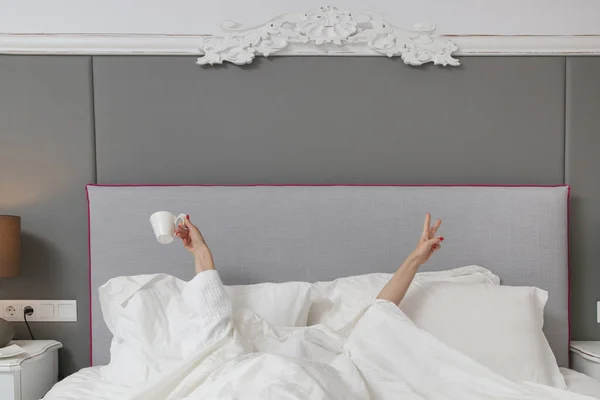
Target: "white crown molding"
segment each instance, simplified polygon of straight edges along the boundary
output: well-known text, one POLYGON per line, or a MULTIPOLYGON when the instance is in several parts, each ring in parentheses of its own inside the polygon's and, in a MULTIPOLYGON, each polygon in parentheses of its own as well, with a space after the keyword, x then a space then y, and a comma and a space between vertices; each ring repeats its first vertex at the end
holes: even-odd
MULTIPOLYGON (((201 55, 199 44, 211 35, 197 35, 105 34, 0 34, 0 54, 33 54, 106 55, 201 55)), ((600 55, 600 35, 572 36, 549 36, 487 35, 483 36, 473 35, 440 35, 455 43, 458 49, 453 56, 500 55, 600 55)), ((379 56, 383 55, 366 48, 362 48, 349 52, 342 49, 330 49, 326 52, 307 49, 302 55, 369 56, 379 56)), ((284 50, 271 56, 294 54, 284 50)))
MULTIPOLYGON (((199 48, 199 43, 210 35, 187 36, 183 35, 136 35, 68 34, 0 34, 0 54, 32 54, 107 55, 191 55, 198 56, 202 54, 199 48)), ((516 36, 488 35, 484 36, 470 35, 441 35, 453 41, 459 47, 453 56, 502 55, 600 55, 600 35, 576 36, 516 36)), ((379 56, 383 55, 366 48, 349 52, 342 49, 331 49, 326 52, 306 49, 302 55, 367 56, 379 56)), ((271 56, 294 54, 284 50, 271 56)))
POLYGON ((543 56, 596 55, 600 55, 600 35, 573 35, 567 36, 545 35, 444 35, 453 40, 459 48, 455 55, 477 56, 494 55, 500 56, 505 55, 538 55, 543 56))
POLYGON ((226 33, 224 37, 209 35, 102 34, 0 34, 0 54, 59 54, 82 55, 189 55, 200 56, 198 64, 211 64, 229 61, 239 64, 251 62, 256 55, 314 55, 337 56, 400 56, 407 64, 418 65, 428 62, 445 65, 457 65, 459 61, 451 56, 492 55, 600 55, 600 35, 547 36, 543 35, 433 35, 434 25, 416 24, 413 30, 405 30, 395 27, 378 14, 366 11, 355 14, 330 7, 323 7, 312 12, 282 14, 259 26, 244 28, 230 21, 220 24, 226 33))

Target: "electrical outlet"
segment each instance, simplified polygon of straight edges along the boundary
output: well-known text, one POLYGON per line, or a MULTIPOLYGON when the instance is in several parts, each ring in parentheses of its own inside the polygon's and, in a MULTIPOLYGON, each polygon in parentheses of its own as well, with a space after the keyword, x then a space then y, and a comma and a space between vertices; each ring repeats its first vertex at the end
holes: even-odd
POLYGON ((0 300, 0 311, 2 311, 1 317, 8 321, 24 321, 24 313, 25 307, 31 307, 34 311, 27 316, 27 321, 32 322, 77 322, 77 308, 75 300, 0 300))
POLYGON ((14 305, 9 305, 5 307, 4 312, 4 316, 9 318, 12 317, 14 317, 13 318, 17 316, 17 310, 14 305))
POLYGON ((29 319, 37 317, 36 312, 35 314, 35 309, 33 306, 26 304, 28 305, 24 305, 23 310, 23 312, 27 317, 29 319))
POLYGON ((597 304, 597 323, 600 323, 600 301, 598 301, 597 304))

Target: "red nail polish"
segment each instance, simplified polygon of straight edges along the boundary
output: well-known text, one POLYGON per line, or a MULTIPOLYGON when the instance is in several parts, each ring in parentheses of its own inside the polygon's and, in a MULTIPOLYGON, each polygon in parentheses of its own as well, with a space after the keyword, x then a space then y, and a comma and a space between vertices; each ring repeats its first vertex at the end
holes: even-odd
POLYGON ((190 216, 188 215, 186 216, 189 221, 190 217, 190 216))
POLYGON ((442 237, 440 237, 440 241, 443 241, 445 239, 442 237))

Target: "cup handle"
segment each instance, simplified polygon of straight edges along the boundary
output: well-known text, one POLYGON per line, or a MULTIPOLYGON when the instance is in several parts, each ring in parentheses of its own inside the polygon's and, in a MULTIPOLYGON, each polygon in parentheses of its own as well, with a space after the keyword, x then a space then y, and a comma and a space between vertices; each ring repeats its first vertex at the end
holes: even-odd
POLYGON ((179 225, 178 221, 181 219, 181 224, 182 222, 185 226, 185 219, 187 218, 186 214, 179 214, 175 219, 175 226, 176 228, 180 226, 179 225))

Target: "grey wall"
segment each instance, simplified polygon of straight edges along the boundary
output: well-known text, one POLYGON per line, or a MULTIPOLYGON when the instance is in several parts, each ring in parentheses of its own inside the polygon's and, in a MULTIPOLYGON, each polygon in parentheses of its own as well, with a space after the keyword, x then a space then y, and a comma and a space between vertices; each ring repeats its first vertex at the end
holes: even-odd
POLYGON ((567 114, 566 125, 566 181, 572 188, 570 249, 571 253, 571 317, 573 338, 580 340, 600 340, 600 325, 596 321, 596 301, 600 300, 600 247, 598 243, 600 236, 600 179, 597 174, 600 169, 600 57, 589 58, 567 58, 567 82, 566 105, 567 114))
POLYGON ((215 68, 199 68, 190 57, 96 57, 94 69, 98 170, 99 183, 324 183, 562 183, 564 178, 564 58, 469 58, 460 69, 410 68, 400 62, 377 58, 350 58, 292 57, 261 60, 246 69, 231 65, 215 68))
POLYGON ((600 124, 597 110, 600 103, 600 59, 551 57, 463 57, 463 66, 457 69, 431 67, 413 68, 385 58, 308 57, 261 59, 251 66, 197 67, 191 57, 50 57, 0 56, 0 212, 23 215, 24 264, 22 277, 0 281, 0 298, 65 298, 78 300, 79 323, 34 325, 37 336, 59 339, 67 348, 61 352, 61 370, 65 375, 89 364, 87 265, 85 183, 207 183, 218 184, 279 183, 379 183, 558 184, 566 182, 573 185, 572 261, 572 307, 574 339, 600 339, 593 308, 599 291, 594 240, 600 227, 600 182, 593 173, 600 168, 592 146, 600 144, 595 131, 600 124))
MULTIPOLYGON (((78 305, 78 323, 31 323, 36 339, 59 339, 66 346, 60 353, 60 366, 63 373, 69 373, 89 364, 89 308, 87 260, 87 211, 84 185, 94 180, 94 161, 91 71, 91 59, 87 57, 34 57, 0 56, 0 213, 22 215, 22 274, 19 278, 0 279, 0 298, 8 299, 75 299, 78 305)), ((24 325, 16 323, 19 338, 29 338, 24 325)))

